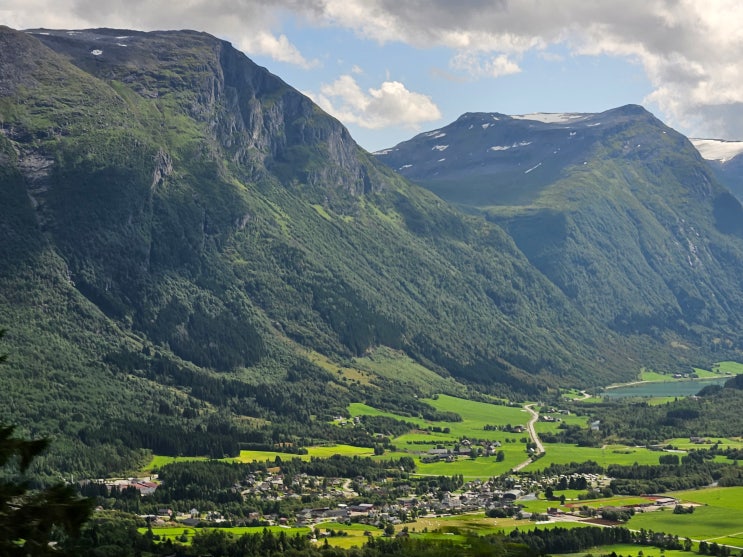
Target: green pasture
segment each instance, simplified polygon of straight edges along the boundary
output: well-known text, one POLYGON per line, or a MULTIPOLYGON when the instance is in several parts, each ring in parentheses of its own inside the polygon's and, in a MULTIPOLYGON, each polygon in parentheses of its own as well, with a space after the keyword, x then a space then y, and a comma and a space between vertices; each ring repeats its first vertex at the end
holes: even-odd
MULTIPOLYGON (((170 540, 176 542, 185 532, 188 538, 187 545, 191 542, 195 533, 200 531, 213 530, 217 529, 231 534, 237 537, 247 534, 260 534, 265 530, 278 534, 283 531, 288 536, 293 537, 298 534, 301 535, 306 535, 310 533, 310 528, 306 527, 298 528, 291 528, 280 526, 235 527, 223 528, 211 528, 199 529, 188 527, 184 525, 179 526, 175 526, 171 525, 161 527, 153 526, 152 531, 154 535, 160 536, 160 541, 170 540)), ((138 528, 138 533, 143 534, 147 532, 147 528, 138 528)))
POLYGON ((699 444, 691 442, 688 437, 684 438, 674 438, 666 440, 664 444, 673 446, 681 450, 691 450, 708 448, 717 442, 721 448, 729 448, 727 447, 738 449, 743 448, 743 439, 739 438, 711 437, 704 437, 710 442, 699 444))
POLYGON ((680 397, 673 396, 658 396, 656 397, 643 397, 642 401, 651 406, 658 406, 666 404, 674 401, 680 397))
POLYGON ((428 463, 416 462, 416 473, 420 475, 449 476, 461 474, 465 479, 482 478, 487 478, 500 475, 508 472, 516 465, 526 460, 527 456, 522 447, 522 451, 517 458, 511 458, 507 455, 505 459, 501 462, 496 462, 495 457, 481 457, 474 459, 466 457, 451 463, 443 462, 428 463))
POLYGON ((533 471, 545 468, 552 464, 567 464, 573 462, 583 462, 591 460, 605 467, 611 464, 630 465, 636 463, 658 465, 659 457, 662 453, 639 447, 632 447, 620 445, 609 445, 601 448, 589 447, 579 447, 573 444, 557 443, 545 443, 545 455, 525 468, 526 471, 533 471))
POLYGON ((371 384, 370 378, 371 374, 349 366, 344 366, 332 361, 326 356, 317 352, 308 350, 305 354, 314 364, 333 374, 339 375, 349 381, 358 383, 363 385, 367 385, 371 384))
POLYGON ((327 458, 337 455, 348 456, 357 456, 364 457, 373 455, 373 448, 359 447, 349 445, 337 444, 339 445, 317 446, 308 447, 308 457, 327 458))
POLYGON ((402 352, 386 347, 378 347, 366 356, 353 359, 353 366, 361 370, 401 383, 413 386, 430 395, 444 391, 464 394, 465 390, 463 386, 450 377, 444 377, 425 367, 416 362, 402 352))
POLYGON ((712 371, 722 374, 729 375, 734 375, 743 374, 743 363, 736 362, 732 361, 724 361, 715 363, 712 367, 712 371))
POLYGON ((722 375, 728 375, 722 372, 717 372, 695 367, 693 370, 698 376, 700 379, 713 378, 718 378, 722 375))
MULTIPOLYGON (((591 508, 600 508, 610 506, 620 507, 621 506, 631 506, 645 504, 652 502, 650 498, 638 496, 616 496, 608 498, 601 498, 582 500, 573 499, 566 504, 572 509, 578 509, 584 506, 591 508)), ((559 496, 557 491, 555 496, 559 496)))
POLYGON ((307 447, 308 454, 302 455, 269 451, 246 450, 240 451, 240 455, 235 460, 242 462, 256 462, 273 461, 278 457, 282 460, 291 460, 295 458, 300 458, 303 460, 309 460, 313 457, 320 458, 328 458, 334 455, 349 456, 360 456, 364 457, 373 455, 373 449, 369 448, 338 444, 339 445, 317 446, 307 447))
POLYGON ((319 523, 315 526, 322 534, 328 530, 341 531, 348 535, 327 538, 329 545, 344 548, 359 547, 366 543, 367 539, 363 532, 367 531, 375 537, 384 535, 382 530, 368 524, 343 524, 336 522, 319 523))
MULTIPOLYGON (((417 473, 424 475, 450 475, 461 474, 468 478, 483 478, 504 473, 527 458, 523 439, 529 439, 528 432, 510 433, 498 430, 493 431, 484 429, 485 425, 504 426, 509 425, 524 425, 528 420, 529 414, 519 407, 511 407, 467 400, 442 394, 434 399, 423 400, 440 411, 454 412, 462 417, 462 422, 449 422, 431 421, 397 415, 389 412, 385 412, 361 403, 352 403, 348 408, 352 416, 362 415, 385 416, 410 422, 420 429, 399 436, 393 441, 397 450, 394 455, 402 453, 417 458, 417 473), (432 447, 443 446, 449 448, 463 437, 499 441, 506 458, 501 462, 496 462, 495 457, 480 457, 474 460, 467 457, 460 458, 453 462, 420 463, 420 457, 425 455, 432 447), (449 433, 443 433, 444 428, 448 428, 449 433), (434 427, 441 431, 431 431, 434 427)), ((385 454, 380 458, 389 458, 391 454, 385 454)))
POLYGON ((561 396, 566 399, 571 400, 582 399, 584 398, 583 394, 580 390, 576 389, 570 389, 563 392, 561 396))
POLYGON ((143 468, 142 472, 149 472, 158 469, 167 464, 178 462, 204 461, 209 459, 206 457, 200 457, 196 456, 192 457, 184 457, 180 456, 176 457, 159 455, 154 455, 148 464, 143 468))
POLYGON ((672 374, 665 374, 650 370, 644 369, 640 373, 640 381, 657 381, 664 382, 677 380, 673 378, 672 374))
POLYGON ((693 554, 679 550, 666 550, 662 551, 658 548, 650 546, 643 546, 631 544, 617 544, 613 545, 601 546, 587 549, 578 553, 564 554, 558 554, 567 557, 584 557, 587 555, 606 555, 615 554, 619 556, 632 557, 637 556, 641 550, 643 557, 688 557, 693 554))
POLYGON ((717 538, 732 537, 743 532, 743 516, 737 512, 731 512, 730 508, 707 506, 695 507, 694 513, 688 514, 674 514, 671 509, 644 513, 637 513, 628 521, 627 526, 632 529, 643 529, 673 534, 698 540, 708 540, 713 541, 717 538))
POLYGON ((408 421, 418 424, 422 423, 422 420, 415 418, 408 417, 377 409, 371 406, 361 403, 351 403, 348 407, 348 411, 352 417, 359 416, 380 416, 387 417, 399 420, 408 421))
MULTIPOLYGON (((670 493, 669 495, 677 498, 683 503, 692 503, 729 509, 734 510, 739 512, 743 512, 743 487, 738 487, 710 488, 687 490, 670 493)), ((743 517, 740 522, 743 524, 743 517)))
POLYGON ((468 513, 468 514, 434 517, 420 517, 414 522, 406 524, 411 532, 415 531, 419 533, 425 530, 430 534, 445 533, 450 533, 459 531, 466 532, 471 532, 482 535, 494 533, 504 529, 511 530, 518 525, 525 525, 529 524, 528 522, 511 518, 497 519, 486 517, 484 513, 468 513))
POLYGON ((441 395, 434 399, 422 399, 437 410, 458 413, 462 418, 462 422, 447 422, 423 420, 419 418, 413 418, 379 410, 365 404, 357 403, 350 404, 348 408, 349 412, 352 416, 363 415, 384 416, 413 423, 423 430, 429 427, 449 428, 455 438, 462 436, 486 438, 488 434, 503 432, 483 431, 486 424, 501 426, 509 424, 514 425, 524 425, 528 422, 530 415, 520 407, 512 407, 480 402, 445 395, 441 395))
POLYGON ((523 506, 526 511, 533 513, 545 514, 548 508, 558 508, 564 511, 568 511, 569 510, 567 506, 560 505, 560 501, 550 501, 541 498, 536 500, 524 501, 519 501, 518 503, 523 506))
POLYGON ((543 414, 547 416, 553 416, 560 419, 560 422, 550 422, 538 421, 535 425, 535 429, 537 433, 545 433, 560 432, 560 424, 573 425, 577 425, 584 428, 587 427, 587 418, 584 416, 580 416, 573 414, 568 415, 552 414, 543 414))

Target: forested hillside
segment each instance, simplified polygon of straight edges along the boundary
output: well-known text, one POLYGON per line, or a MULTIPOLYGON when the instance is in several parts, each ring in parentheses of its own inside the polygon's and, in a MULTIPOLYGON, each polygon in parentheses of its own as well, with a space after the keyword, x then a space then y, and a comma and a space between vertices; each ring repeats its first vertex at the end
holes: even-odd
POLYGON ((169 454, 231 454, 242 444, 295 443, 335 435, 322 424, 325 417, 345 413, 348 402, 387 394, 385 404, 415 406, 416 389, 397 387, 381 376, 362 383, 336 373, 333 363, 320 367, 306 359, 307 349, 339 365, 384 345, 446 377, 452 376, 498 393, 536 393, 554 384, 598 384, 634 375, 615 335, 575 311, 567 297, 536 271, 499 226, 465 215, 381 165, 355 144, 343 127, 307 99, 224 42, 194 31, 145 33, 118 30, 17 32, 4 27, 0 32, 0 212, 0 324, 9 330, 4 345, 11 356, 0 378, 0 420, 21 424, 24 434, 53 436, 58 442, 41 467, 93 471, 128 466, 142 448, 169 454))
POLYGON ((733 195, 723 187, 688 139, 666 126, 640 106, 627 106, 596 114, 537 114, 513 117, 494 113, 467 114, 446 127, 426 133, 377 154, 377 158, 450 201, 502 225, 535 268, 551 281, 585 317, 596 319, 616 333, 649 349, 643 358, 646 366, 667 369, 724 350, 741 348, 743 236, 743 208, 733 195))

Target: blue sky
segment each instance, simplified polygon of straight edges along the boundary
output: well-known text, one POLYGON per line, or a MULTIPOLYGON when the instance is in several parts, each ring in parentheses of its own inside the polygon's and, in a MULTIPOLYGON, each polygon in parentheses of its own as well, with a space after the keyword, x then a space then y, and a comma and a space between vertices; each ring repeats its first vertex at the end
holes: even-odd
POLYGON ((591 56, 572 53, 561 44, 544 51, 526 53, 518 59, 519 72, 498 77, 482 76, 475 77, 449 67, 449 60, 455 53, 445 47, 421 48, 398 42, 379 44, 372 40, 355 37, 353 33, 344 29, 311 28, 288 25, 283 30, 292 36, 292 42, 307 58, 319 61, 307 69, 291 63, 277 61, 266 55, 251 55, 252 59, 281 77, 291 85, 317 100, 323 84, 333 83, 342 75, 351 76, 363 92, 380 87, 384 81, 400 81, 409 91, 426 95, 439 110, 440 116, 404 125, 391 124, 380 128, 371 128, 349 121, 345 122, 355 139, 368 150, 378 150, 408 139, 416 133, 446 125, 466 112, 500 112, 506 114, 522 114, 536 112, 598 112, 630 103, 641 104, 652 91, 652 87, 641 65, 631 58, 606 55, 591 56))
POLYGON ((743 4, 735 0, 465 0, 209 0, 170 1, 160 0, 0 0, 0 23, 19 29, 40 27, 59 28, 113 27, 145 30, 189 28, 208 32, 228 41, 340 119, 362 146, 372 151, 393 145, 419 132, 444 126, 465 112, 480 111, 520 114, 536 112, 595 112, 630 103, 642 104, 671 126, 692 137, 743 138, 743 4))

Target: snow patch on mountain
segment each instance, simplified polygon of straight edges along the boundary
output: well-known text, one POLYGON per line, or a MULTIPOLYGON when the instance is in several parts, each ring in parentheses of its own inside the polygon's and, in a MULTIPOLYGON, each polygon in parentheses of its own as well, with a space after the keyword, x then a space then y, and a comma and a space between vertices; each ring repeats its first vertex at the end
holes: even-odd
POLYGON ((569 123, 584 119, 592 115, 589 114, 572 113, 531 113, 533 114, 513 115, 512 118, 522 120, 531 120, 549 124, 560 123, 569 123))
POLYGON ((436 145, 432 147, 432 150, 440 151, 440 152, 445 150, 450 146, 448 145, 436 145))
POLYGON ((526 174, 527 174, 533 171, 538 168, 542 165, 542 162, 539 162, 538 164, 528 169, 523 173, 526 174))
POLYGON ((735 157, 743 152, 743 141, 731 141, 712 139, 707 139, 691 138, 690 140, 702 157, 708 160, 715 160, 724 163, 735 157))
POLYGON ((526 140, 520 142, 516 142, 510 145, 502 146, 492 146, 487 150, 494 151, 503 151, 508 150, 513 148, 522 147, 530 145, 533 141, 524 141, 526 140))

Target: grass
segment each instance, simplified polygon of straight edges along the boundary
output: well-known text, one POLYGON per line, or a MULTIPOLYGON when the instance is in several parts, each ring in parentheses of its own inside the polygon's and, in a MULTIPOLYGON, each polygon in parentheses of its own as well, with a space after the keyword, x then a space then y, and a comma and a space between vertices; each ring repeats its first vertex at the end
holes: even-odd
POLYGON ((611 464, 630 465, 636 463, 658 465, 659 452, 648 449, 618 445, 609 445, 602 448, 586 447, 580 447, 571 444, 557 443, 545 443, 545 456, 525 468, 526 471, 533 471, 545 468, 551 464, 567 464, 571 462, 584 462, 588 460, 596 461, 600 465, 605 467, 611 464))
POLYGON ((743 487, 730 487, 728 488, 710 488, 675 492, 667 494, 680 500, 682 504, 698 504, 693 513, 676 515, 670 510, 637 514, 629 521, 628 527, 634 529, 645 528, 679 535, 679 537, 689 537, 696 540, 702 540, 743 547, 743 493, 743 487))
POLYGON ((734 375, 743 374, 743 363, 736 362, 732 361, 723 361, 717 363, 712 366, 713 367, 712 371, 717 371, 718 373, 734 375))
POLYGON ((640 381, 660 381, 664 382, 669 381, 673 381, 675 380, 672 375, 665 374, 657 372, 651 370, 643 369, 640 374, 640 381))
POLYGON ((679 550, 664 550, 663 552, 658 548, 650 546, 642 546, 630 544, 617 544, 615 545, 602 546, 587 549, 578 553, 560 554, 566 557, 584 557, 587 555, 607 555, 615 553, 616 555, 633 556, 642 551, 644 557, 688 557, 692 554, 679 550))
POLYGON ((725 488, 709 488, 676 492, 669 494, 685 503, 693 503, 730 509, 743 513, 743 487, 727 487, 725 488))
POLYGON ((495 457, 480 457, 476 459, 465 458, 449 463, 445 462, 425 463, 417 463, 417 474, 424 475, 437 475, 449 476, 459 474, 463 475, 465 479, 478 478, 487 478, 500 475, 507 472, 517 464, 525 460, 527 455, 522 450, 521 456, 517 458, 506 458, 501 462, 497 462, 495 457))
POLYGON ((277 456, 283 460, 289 460, 297 458, 307 461, 313 457, 320 458, 328 458, 336 454, 344 456, 360 456, 364 457, 373 455, 373 449, 369 448, 346 445, 329 445, 327 446, 313 446, 307 448, 308 454, 303 455, 270 451, 246 450, 240 451, 240 456, 233 460, 241 462, 256 462, 274 461, 277 456))
POLYGON ((572 500, 567 504, 572 508, 579 508, 583 506, 586 506, 590 508, 599 508, 609 506, 631 506, 650 503, 651 499, 639 496, 617 496, 609 498, 603 498, 583 500, 572 500))
POLYGON ((341 365, 331 360, 326 356, 314 351, 306 351, 305 354, 314 364, 329 372, 343 377, 350 381, 355 381, 363 385, 371 385, 370 377, 373 375, 355 368, 341 365))
MULTIPOLYGON (((505 473, 528 458, 522 440, 529 437, 527 433, 508 433, 501 431, 484 431, 486 423, 499 426, 525 424, 529 415, 520 408, 477 402, 440 394, 436 399, 424 399, 438 410, 454 412, 462 417, 462 422, 431 422, 415 418, 406 418, 359 403, 351 404, 348 409, 352 415, 376 415, 402 419, 416 424, 421 429, 394 438, 397 454, 407 454, 416 458, 417 473, 423 475, 450 475, 461 474, 467 479, 492 477, 505 473), (438 446, 450 447, 462 437, 499 440, 506 459, 497 463, 494 457, 480 457, 476 459, 461 456, 454 462, 421 463, 420 459, 429 449, 438 446), (449 433, 429 431, 427 427, 449 428, 449 433)), ((542 469, 552 464, 563 464, 593 460, 604 466, 615 464, 625 465, 640 464, 658 464, 658 452, 642 448, 619 445, 610 445, 603 448, 579 447, 571 444, 553 443, 545 445, 546 452, 545 456, 526 467, 526 472, 542 469)), ((559 415, 564 422, 570 424, 585 425, 585 417, 573 415, 559 415)), ((538 432, 554 431, 559 427, 559 423, 538 422, 536 427, 538 432)))
MULTIPOLYGON (((153 534, 160 536, 161 541, 170 540, 174 542, 185 532, 188 539, 187 545, 189 545, 195 533, 201 531, 219 529, 238 537, 247 534, 261 534, 265 529, 276 534, 283 532, 292 537, 296 535, 306 535, 310 532, 310 528, 306 527, 296 528, 290 528, 279 526, 236 527, 198 529, 182 525, 178 526, 168 526, 158 527, 156 526, 152 528, 153 534)), ((147 528, 138 528, 138 533, 143 534, 147 532, 147 528)))
POLYGON ((724 448, 743 449, 743 439, 739 438, 710 437, 706 438, 711 443, 698 444, 691 442, 688 437, 686 438, 672 438, 665 441, 665 444, 675 447, 681 450, 688 450, 693 449, 708 448, 715 443, 719 443, 720 446, 724 448))
POLYGON ((414 361, 402 352, 386 347, 378 347, 366 356, 353 359, 353 365, 363 371, 369 372, 394 381, 411 385, 430 395, 443 391, 464 394, 465 390, 463 386, 450 377, 444 377, 414 361))
MULTIPOLYGON (((513 426, 526 424, 530 416, 521 407, 512 407, 468 400, 446 395, 440 395, 435 398, 423 400, 440 411, 454 412, 462 417, 462 422, 440 422, 402 416, 382 411, 367 405, 359 403, 350 404, 348 408, 352 416, 362 415, 385 416, 414 423, 419 429, 402 435, 393 440, 398 452, 416 457, 417 473, 423 475, 450 475, 461 474, 466 478, 485 478, 504 473, 525 460, 527 456, 522 440, 528 438, 528 433, 508 433, 501 430, 484 430, 485 425, 492 425, 502 427, 509 424, 513 426), (436 446, 445 446, 450 448, 461 439, 467 437, 501 442, 505 458, 502 462, 496 462, 495 457, 480 457, 474 460, 467 457, 461 457, 454 462, 421 463, 420 457, 436 446), (448 434, 442 431, 448 427, 448 434), (431 431, 434 427, 441 431, 431 431)), ((389 458, 386 453, 382 458, 389 458)))
POLYGON ((743 529, 743 522, 739 513, 733 512, 728 508, 707 506, 696 507, 692 514, 674 514, 670 509, 656 512, 638 513, 628 521, 627 526, 632 529, 644 529, 659 532, 677 534, 681 537, 689 537, 696 540, 709 540, 739 534, 743 529))
POLYGON ((158 455, 154 455, 151 461, 143 469, 144 472, 149 472, 175 462, 205 461, 209 459, 206 457, 175 457, 158 455))

